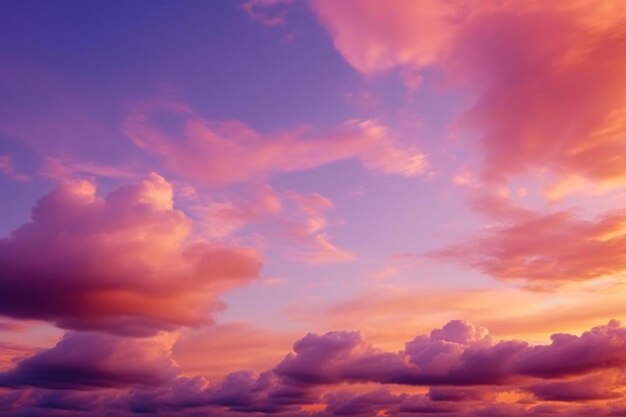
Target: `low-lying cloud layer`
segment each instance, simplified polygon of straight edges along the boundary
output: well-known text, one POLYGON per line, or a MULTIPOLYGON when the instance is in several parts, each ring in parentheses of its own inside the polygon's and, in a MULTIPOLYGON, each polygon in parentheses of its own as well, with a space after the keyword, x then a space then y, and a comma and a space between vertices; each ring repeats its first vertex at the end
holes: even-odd
POLYGON ((134 339, 94 333, 69 333, 53 348, 37 353, 19 362, 15 368, 0 375, 1 385, 21 391, 4 391, 0 408, 5 415, 18 407, 33 411, 34 415, 74 415, 74 410, 117 416, 151 413, 157 415, 185 415, 196 412, 219 416, 242 416, 256 413, 284 416, 372 416, 382 412, 390 416, 426 415, 465 416, 503 415, 524 416, 544 415, 611 416, 624 410, 623 387, 625 380, 622 370, 626 363, 626 329, 615 321, 594 328, 580 335, 555 334, 548 345, 531 345, 526 342, 513 340, 497 341, 484 328, 457 319, 425 335, 416 336, 399 352, 383 352, 369 344, 360 332, 331 332, 323 335, 309 334, 294 344, 293 351, 274 367, 258 374, 248 371, 230 373, 219 384, 211 384, 205 377, 180 377, 178 367, 170 358, 172 340, 162 336, 149 339, 134 339), (428 391, 411 392, 410 387, 429 387, 428 391))

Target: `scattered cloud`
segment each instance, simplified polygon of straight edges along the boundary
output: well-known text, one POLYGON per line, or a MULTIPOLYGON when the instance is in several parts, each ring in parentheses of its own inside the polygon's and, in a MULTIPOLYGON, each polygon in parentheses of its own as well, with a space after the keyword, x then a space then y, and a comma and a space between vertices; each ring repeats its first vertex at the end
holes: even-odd
POLYGON ((392 140, 387 129, 383 126, 371 120, 354 120, 346 122, 343 126, 327 134, 314 133, 308 127, 272 134, 262 134, 237 121, 214 122, 204 119, 185 104, 171 101, 156 101, 137 105, 124 123, 124 132, 139 147, 160 157, 170 170, 200 183, 209 184, 225 184, 239 182, 258 182, 280 173, 303 171, 345 159, 359 159, 366 169, 382 174, 391 174, 411 177, 423 174, 426 168, 426 157, 414 147, 402 147, 392 140))

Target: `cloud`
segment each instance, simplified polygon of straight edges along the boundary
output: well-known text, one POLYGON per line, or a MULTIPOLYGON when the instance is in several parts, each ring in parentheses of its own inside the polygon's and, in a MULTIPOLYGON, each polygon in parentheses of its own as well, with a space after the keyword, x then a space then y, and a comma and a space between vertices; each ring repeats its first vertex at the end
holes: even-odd
POLYGON ((237 182, 258 182, 277 174, 306 170, 345 159, 358 159, 368 169, 381 174, 393 174, 411 177, 422 174, 426 167, 425 156, 414 148, 400 147, 390 138, 386 128, 372 121, 351 121, 327 135, 316 134, 305 128, 273 134, 262 134, 237 121, 214 122, 205 120, 186 105, 170 101, 138 104, 124 122, 124 132, 139 147, 162 158, 166 166, 174 172, 205 184, 225 184, 237 182))
POLYGON ((457 261, 499 279, 524 281, 531 287, 543 287, 557 283, 591 280, 599 278, 621 276, 626 270, 626 228, 626 212, 622 210, 605 213, 594 221, 580 219, 573 212, 563 211, 546 214, 523 210, 517 215, 509 215, 511 219, 489 229, 483 235, 469 241, 431 252, 434 258, 457 261))
POLYGON ((148 339, 127 338, 97 333, 67 333, 54 347, 37 353, 19 362, 13 370, 0 375, 0 384, 7 386, 33 386, 51 389, 71 389, 78 390, 92 388, 115 388, 133 386, 157 386, 172 382, 179 371, 170 358, 171 338, 164 336, 148 339))
POLYGON ((614 321, 605 326, 596 327, 580 336, 564 334, 554 334, 550 345, 531 346, 523 341, 502 341, 495 343, 485 330, 463 321, 450 321, 443 329, 435 329, 427 336, 418 336, 407 344, 403 351, 396 353, 380 351, 367 344, 361 334, 356 332, 332 332, 322 336, 309 334, 294 345, 294 352, 286 357, 275 369, 278 375, 303 384, 326 384, 342 382, 372 382, 411 385, 497 385, 510 383, 528 378, 556 378, 586 374, 605 369, 617 369, 626 363, 626 356, 623 349, 626 344, 626 330, 614 321))
POLYGON ((287 11, 285 6, 290 4, 293 0, 248 0, 239 6, 242 9, 250 19, 260 22, 262 25, 272 27, 285 25, 287 11))
POLYGON ((276 366, 258 374, 245 370, 231 373, 214 386, 203 376, 178 376, 178 368, 170 359, 172 338, 135 339, 97 333, 69 333, 53 348, 39 352, 19 362, 15 368, 0 375, 4 386, 35 386, 19 395, 0 395, 0 414, 19 403, 24 411, 36 407, 53 410, 86 410, 119 417, 134 413, 175 416, 192 412, 228 417, 240 417, 254 413, 262 415, 323 417, 338 416, 369 416, 383 413, 394 417, 439 414, 455 417, 500 416, 601 416, 618 415, 624 410, 621 390, 624 382, 623 368, 626 364, 626 329, 616 322, 594 328, 580 335, 554 334, 550 344, 534 346, 522 341, 495 341, 485 329, 457 319, 425 335, 418 335, 399 352, 385 352, 372 347, 359 332, 331 332, 323 335, 309 334, 295 343, 292 352, 276 366), (410 386, 430 387, 428 391, 412 392, 410 386), (80 394, 83 390, 93 393, 91 397, 80 394), (55 394, 59 389, 69 394, 55 394))
POLYGON ((205 204, 199 203, 193 209, 209 237, 221 240, 244 236, 243 231, 252 234, 263 235, 266 240, 262 243, 266 247, 276 249, 282 256, 312 264, 344 262, 355 259, 355 255, 333 244, 327 230, 329 223, 326 212, 335 207, 333 201, 317 193, 302 193, 291 191, 278 191, 267 185, 256 185, 252 197, 246 200, 213 201, 205 204))
POLYGON ((156 174, 151 174, 138 184, 121 187, 103 198, 96 195, 96 185, 87 181, 65 182, 39 200, 31 212, 31 220, 0 241, 0 268, 5 271, 0 286, 0 313, 11 317, 47 320, 62 328, 83 330, 94 329, 123 334, 150 335, 162 329, 169 330, 185 325, 196 325, 210 321, 210 312, 220 306, 217 297, 224 290, 248 283, 258 275, 261 263, 255 251, 242 247, 221 245, 189 239, 192 223, 185 214, 173 207, 171 185, 156 174))
POLYGON ((317 398, 309 390, 294 386, 283 385, 271 372, 265 372, 258 375, 246 370, 231 373, 225 377, 221 383, 212 387, 205 378, 199 376, 194 378, 180 377, 171 386, 149 391, 137 389, 130 392, 128 400, 131 410, 137 413, 149 413, 158 414, 162 411, 170 413, 187 409, 204 409, 212 415, 236 416, 249 415, 254 412, 263 415, 280 415, 285 412, 289 415, 299 415, 299 405, 310 404, 317 398))
POLYGON ((411 66, 419 68, 437 61, 443 51, 452 40, 456 26, 454 20, 459 11, 454 9, 463 2, 457 1, 448 2, 428 0, 417 5, 410 0, 400 0, 389 6, 373 0, 367 0, 354 5, 328 0, 314 0, 310 4, 324 26, 332 36, 336 48, 353 67, 366 74, 372 74, 398 67, 411 66))
POLYGON ((333 392, 325 396, 326 411, 329 415, 346 416, 368 416, 377 415, 381 412, 391 407, 395 406, 401 401, 401 397, 395 395, 383 388, 359 394, 347 391, 333 392))
POLYGON ((515 175, 549 171, 557 177, 557 183, 576 175, 600 183, 619 182, 626 178, 626 143, 622 133, 626 126, 626 94, 622 87, 626 81, 626 42, 625 29, 626 9, 621 1, 606 1, 599 5, 577 0, 565 3, 520 1, 486 2, 429 0, 418 4, 410 0, 396 1, 390 5, 371 0, 362 1, 356 5, 328 0, 314 0, 310 4, 322 24, 331 34, 335 47, 351 65, 364 74, 377 74, 392 70, 417 72, 429 66, 443 71, 450 85, 460 86, 475 98, 471 107, 459 117, 455 126, 466 132, 478 133, 480 150, 484 158, 483 180, 501 181, 515 175))
POLYGON ((543 345, 533 346, 527 349, 513 361, 512 367, 515 372, 522 374, 545 378, 554 378, 563 376, 580 375, 602 369, 620 368, 626 361, 626 329, 616 321, 611 321, 608 325, 595 327, 579 336, 567 334, 554 334, 551 338, 553 342, 549 345, 543 345))
POLYGON ((276 372, 282 376, 301 383, 312 384, 333 383, 340 382, 342 379, 338 372, 338 367, 348 362, 354 353, 367 348, 362 335, 358 332, 331 332, 322 336, 314 334, 309 334, 294 344, 294 353, 288 355, 276 368, 276 372))
POLYGON ((14 343, 8 342, 0 342, 0 371, 4 371, 13 367, 16 362, 21 359, 25 357, 29 356, 38 349, 30 346, 14 343))

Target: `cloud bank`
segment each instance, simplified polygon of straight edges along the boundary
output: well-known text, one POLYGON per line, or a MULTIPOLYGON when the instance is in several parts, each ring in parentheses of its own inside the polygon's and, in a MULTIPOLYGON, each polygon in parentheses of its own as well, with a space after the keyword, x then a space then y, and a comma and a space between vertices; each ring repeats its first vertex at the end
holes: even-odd
POLYGON ((496 341, 486 329, 461 320, 454 320, 426 335, 418 335, 399 352, 382 351, 369 344, 360 332, 332 332, 321 335, 308 334, 294 344, 293 351, 275 366, 258 374, 248 371, 233 372, 215 385, 202 376, 190 377, 180 376, 176 364, 170 358, 172 339, 157 337, 149 339, 133 339, 97 333, 69 333, 53 348, 39 352, 19 362, 15 368, 0 375, 1 384, 14 389, 3 393, 0 408, 5 415, 18 405, 25 410, 37 410, 42 415, 74 415, 75 410, 118 416, 145 414, 160 415, 186 415, 195 413, 225 416, 263 415, 324 417, 337 416, 372 416, 381 413, 395 417, 433 414, 458 417, 493 415, 532 416, 538 415, 614 416, 623 411, 623 368, 626 364, 626 329, 615 321, 580 334, 554 334, 550 344, 536 345, 514 340, 496 341), (407 391, 409 387, 428 387, 428 391, 420 393, 407 391))

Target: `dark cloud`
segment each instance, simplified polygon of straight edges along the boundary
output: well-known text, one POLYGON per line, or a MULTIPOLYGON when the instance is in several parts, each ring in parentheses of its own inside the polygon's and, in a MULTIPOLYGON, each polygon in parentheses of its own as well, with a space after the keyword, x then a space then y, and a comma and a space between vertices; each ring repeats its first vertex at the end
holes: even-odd
POLYGON ((136 386, 154 387, 172 382, 178 373, 178 369, 170 358, 170 347, 167 340, 125 338, 117 336, 95 333, 68 333, 52 348, 41 351, 19 362, 15 368, 0 375, 0 384, 11 387, 30 386, 52 389, 78 390, 98 388, 120 388, 136 386))

